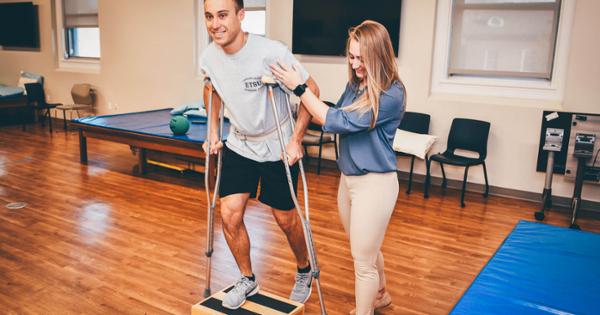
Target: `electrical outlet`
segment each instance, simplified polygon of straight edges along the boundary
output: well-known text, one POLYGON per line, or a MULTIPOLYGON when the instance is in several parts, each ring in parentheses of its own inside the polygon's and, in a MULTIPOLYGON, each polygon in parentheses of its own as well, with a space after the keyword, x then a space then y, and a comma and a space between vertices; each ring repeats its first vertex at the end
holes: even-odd
POLYGON ((115 111, 118 110, 119 107, 117 103, 115 103, 114 102, 113 107, 115 111))

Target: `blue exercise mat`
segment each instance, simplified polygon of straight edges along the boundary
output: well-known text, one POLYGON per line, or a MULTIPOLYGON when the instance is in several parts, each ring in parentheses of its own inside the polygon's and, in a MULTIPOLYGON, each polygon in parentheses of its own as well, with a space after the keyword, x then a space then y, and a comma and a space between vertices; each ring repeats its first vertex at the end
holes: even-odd
MULTIPOLYGON (((84 124, 106 128, 156 136, 194 142, 198 142, 203 143, 206 139, 206 118, 200 117, 188 117, 190 124, 190 129, 185 135, 174 135, 170 129, 169 124, 171 117, 170 111, 173 109, 171 108, 157 110, 111 115, 97 116, 75 119, 74 121, 84 124)), ((224 138, 226 139, 229 128, 229 123, 225 121, 224 128, 224 138)))
POLYGON ((520 221, 454 307, 450 314, 600 314, 600 234, 575 230, 538 223, 520 221))

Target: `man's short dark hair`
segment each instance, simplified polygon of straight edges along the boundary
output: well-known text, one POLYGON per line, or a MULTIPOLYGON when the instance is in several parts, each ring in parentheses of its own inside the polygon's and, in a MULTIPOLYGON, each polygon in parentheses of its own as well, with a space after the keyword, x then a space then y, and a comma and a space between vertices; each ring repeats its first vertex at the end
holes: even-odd
MULTIPOLYGON (((236 8, 236 12, 237 12, 241 9, 244 8, 244 0, 233 0, 235 4, 236 8)), ((205 1, 207 0, 203 0, 205 1)))
POLYGON ((236 7, 236 11, 240 11, 239 10, 244 8, 244 0, 235 0, 236 7))

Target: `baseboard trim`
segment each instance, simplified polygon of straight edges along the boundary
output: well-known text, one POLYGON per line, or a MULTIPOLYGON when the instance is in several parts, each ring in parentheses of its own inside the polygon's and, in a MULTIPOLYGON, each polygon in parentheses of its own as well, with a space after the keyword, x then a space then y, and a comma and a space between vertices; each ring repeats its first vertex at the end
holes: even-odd
MULTIPOLYGON (((520 190, 512 189, 490 185, 489 190, 489 194, 491 195, 536 202, 541 205, 542 195, 540 187, 540 193, 530 192, 520 190)), ((565 211, 570 211, 571 203, 571 197, 552 196, 552 201, 553 207, 565 211)), ((600 202, 587 200, 583 200, 581 204, 581 210, 591 212, 600 213, 600 202)), ((467 183, 467 192, 483 193, 485 189, 485 185, 476 183, 467 183)), ((451 189, 462 190, 462 180, 447 179, 447 187, 451 189)), ((321 162, 321 168, 337 169, 337 164, 335 161, 323 159, 321 162)), ((413 174, 413 184, 419 184, 423 185, 426 176, 421 174, 413 174)), ((441 177, 431 176, 431 186, 441 186, 442 181, 441 177)), ((397 171, 399 180, 408 181, 409 173, 404 171, 397 171)), ((316 158, 310 157, 311 167, 315 164, 316 168, 316 158)))
MULTIPOLYGON (((542 197, 542 193, 536 193, 489 185, 489 194, 492 195, 524 200, 541 203, 542 197)), ((553 207, 564 208, 570 209, 571 205, 571 198, 568 197, 552 196, 552 201, 553 207)), ((583 200, 581 204, 581 210, 600 213, 600 202, 598 202, 587 200, 583 200)), ((470 192, 483 193, 485 189, 485 185, 483 184, 468 182, 466 191, 470 192)), ((447 179, 447 187, 452 189, 461 190, 462 188, 462 180, 447 179)), ((421 174, 413 174, 413 186, 415 183, 424 184, 426 176, 421 174)), ((441 186, 442 178, 433 176, 431 176, 431 186, 441 186)), ((402 180, 408 181, 409 173, 402 171, 398 171, 398 177, 402 180)))

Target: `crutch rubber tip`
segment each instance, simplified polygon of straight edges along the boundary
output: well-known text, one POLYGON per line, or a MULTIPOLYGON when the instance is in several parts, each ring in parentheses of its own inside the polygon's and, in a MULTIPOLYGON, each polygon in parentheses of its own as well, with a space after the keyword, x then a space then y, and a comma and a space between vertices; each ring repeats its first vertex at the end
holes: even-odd
POLYGON ((204 291, 204 297, 208 297, 211 296, 211 290, 210 288, 206 288, 204 291))
POLYGON ((213 253, 213 250, 209 250, 211 251, 206 251, 205 254, 206 257, 211 257, 213 253))

